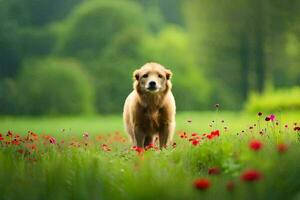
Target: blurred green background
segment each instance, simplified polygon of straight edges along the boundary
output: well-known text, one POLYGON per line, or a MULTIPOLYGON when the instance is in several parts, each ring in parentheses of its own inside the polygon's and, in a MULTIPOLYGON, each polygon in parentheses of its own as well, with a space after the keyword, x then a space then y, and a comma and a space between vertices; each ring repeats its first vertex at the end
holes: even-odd
POLYGON ((132 71, 149 61, 159 62, 173 71, 173 90, 177 103, 177 111, 187 111, 210 110, 214 103, 220 103, 224 110, 270 111, 281 111, 300 110, 300 1, 294 0, 237 0, 233 1, 223 0, 106 0, 0 0, 0 115, 57 115, 112 114, 121 112, 125 98, 132 89, 132 71))

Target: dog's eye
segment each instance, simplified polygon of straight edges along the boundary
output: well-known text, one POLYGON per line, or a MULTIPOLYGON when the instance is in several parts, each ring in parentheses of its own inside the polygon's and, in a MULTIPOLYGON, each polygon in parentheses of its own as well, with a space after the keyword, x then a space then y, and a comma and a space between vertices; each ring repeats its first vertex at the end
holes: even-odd
POLYGON ((148 74, 145 74, 141 77, 146 78, 148 77, 148 74))
POLYGON ((163 78, 163 75, 159 74, 158 76, 159 78, 163 78))

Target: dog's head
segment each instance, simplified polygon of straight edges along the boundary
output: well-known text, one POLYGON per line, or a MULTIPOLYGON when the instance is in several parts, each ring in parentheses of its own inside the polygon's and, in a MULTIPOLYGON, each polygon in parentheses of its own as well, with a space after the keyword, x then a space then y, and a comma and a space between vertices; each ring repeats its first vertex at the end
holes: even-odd
POLYGON ((156 93, 164 92, 170 89, 171 89, 171 81, 172 73, 170 70, 166 69, 161 65, 157 63, 147 63, 139 69, 135 70, 133 74, 134 81, 134 86, 139 92, 155 94, 156 93))

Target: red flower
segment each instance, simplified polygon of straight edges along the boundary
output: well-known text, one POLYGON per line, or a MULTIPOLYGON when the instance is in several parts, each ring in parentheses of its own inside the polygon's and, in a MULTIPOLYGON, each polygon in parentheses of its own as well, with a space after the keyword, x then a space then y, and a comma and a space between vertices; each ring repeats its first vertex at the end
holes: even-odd
POLYGON ((260 180, 262 177, 261 173, 259 171, 251 169, 249 169, 245 171, 241 174, 240 178, 242 178, 240 179, 246 182, 252 182, 260 180))
POLYGON ((20 141, 15 139, 13 141, 12 139, 12 144, 16 145, 20 145, 20 141))
POLYGON ((56 144, 56 139, 53 137, 49 137, 49 142, 52 144, 56 144))
POLYGON ((251 142, 250 140, 249 147, 254 151, 259 151, 263 146, 263 144, 258 140, 252 140, 251 142))
POLYGON ((193 137, 198 135, 196 134, 198 133, 192 133, 191 137, 192 135, 193 137))
POLYGON ((109 145, 106 144, 102 144, 102 150, 107 151, 111 151, 111 148, 107 146, 109 145))
POLYGON ((13 136, 13 132, 12 131, 8 131, 6 136, 12 137, 13 136))
POLYGON ((142 154, 145 150, 144 148, 137 146, 133 146, 132 149, 136 151, 138 154, 142 154))
POLYGON ((285 144, 283 143, 281 143, 277 145, 277 149, 279 153, 283 153, 287 151, 288 150, 288 146, 285 144))
POLYGON ((154 143, 150 143, 149 145, 145 147, 145 150, 154 149, 155 150, 159 150, 159 149, 154 143))
POLYGON ((180 132, 180 137, 183 138, 187 138, 187 136, 186 132, 182 132, 181 134, 180 132))
POLYGON ((267 117, 266 116, 265 121, 270 121, 270 119, 271 118, 267 117))
POLYGON ((213 167, 208 169, 208 174, 212 175, 216 175, 220 174, 220 169, 217 167, 213 167))
POLYGON ((212 139, 213 137, 213 136, 209 134, 210 135, 205 136, 209 139, 212 139))
POLYGON ((199 140, 195 139, 193 139, 192 142, 193 145, 196 146, 199 144, 199 140))
MULTIPOLYGON (((214 130, 216 131, 213 131, 209 134, 205 136, 209 139, 213 139, 215 137, 219 137, 220 133, 220 131, 218 130, 214 130)), ((203 135, 204 135, 204 134, 203 133, 203 135)))
POLYGON ((195 180, 194 183, 193 182, 195 188, 200 190, 204 190, 208 189, 211 185, 211 183, 209 179, 203 178, 199 178, 195 180))
POLYGON ((214 130, 216 131, 212 131, 211 134, 211 135, 216 136, 218 137, 220 134, 219 130, 214 130))
POLYGON ((3 136, 2 135, 1 133, 0 135, 0 141, 4 140, 3 136))
POLYGON ((226 188, 228 191, 233 191, 234 187, 235 187, 235 183, 233 181, 229 181, 228 183, 227 181, 226 188))

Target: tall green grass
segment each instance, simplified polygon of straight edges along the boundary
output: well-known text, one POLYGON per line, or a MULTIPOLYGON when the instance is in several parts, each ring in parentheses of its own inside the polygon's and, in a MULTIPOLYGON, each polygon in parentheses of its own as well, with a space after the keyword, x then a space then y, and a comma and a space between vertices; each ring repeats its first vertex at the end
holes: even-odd
POLYGON ((2 143, 0 149, 0 199, 8 200, 13 199, 51 199, 55 200, 74 199, 205 199, 297 199, 300 194, 300 181, 299 166, 300 160, 298 135, 293 129, 293 123, 299 123, 299 113, 280 115, 275 116, 280 120, 278 125, 264 120, 265 115, 259 118, 255 115, 251 116, 240 113, 187 113, 179 114, 177 118, 177 131, 186 131, 189 136, 195 132, 199 134, 208 133, 212 130, 220 129, 221 135, 211 140, 206 139, 200 141, 200 145, 194 146, 186 139, 175 136, 176 148, 171 146, 161 151, 149 150, 141 154, 131 149, 129 144, 116 139, 114 131, 123 129, 121 117, 72 118, 52 118, 36 119, 2 118, 0 126, 2 134, 8 129, 13 129, 20 133, 26 130, 33 129, 39 133, 47 133, 56 138, 56 144, 43 144, 44 140, 40 134, 37 143, 37 150, 29 155, 20 154, 16 152, 22 146, 11 146, 7 147, 2 143), (240 179, 240 174, 249 167, 262 172, 263 178, 256 182, 245 182, 240 179), (193 180, 203 177, 208 178, 212 183, 211 187, 205 191, 194 189, 193 180), (250 150, 248 144, 254 137, 263 143, 263 148, 256 152, 250 150), (277 143, 285 143, 289 149, 283 153, 277 153, 277 143), (221 169, 221 175, 209 175, 207 170, 212 167, 217 167, 221 169), (234 181, 235 187, 231 192, 226 189, 227 181, 234 181), (104 143, 111 147, 111 151, 105 151, 101 148, 104 143), (267 129, 264 134, 260 136, 258 127, 267 129), (90 133, 88 138, 82 137, 82 130, 90 133), (70 145, 71 141, 75 141, 75 145, 70 145), (100 141, 97 136, 104 136, 100 141), (288 128, 283 127, 287 122, 288 128), (225 132, 224 126, 228 127, 225 132), (64 128, 64 132, 59 131, 64 128))

